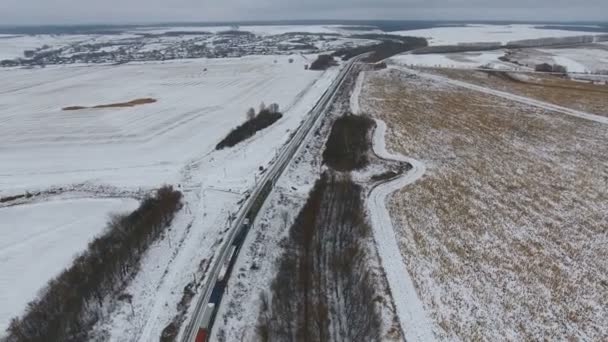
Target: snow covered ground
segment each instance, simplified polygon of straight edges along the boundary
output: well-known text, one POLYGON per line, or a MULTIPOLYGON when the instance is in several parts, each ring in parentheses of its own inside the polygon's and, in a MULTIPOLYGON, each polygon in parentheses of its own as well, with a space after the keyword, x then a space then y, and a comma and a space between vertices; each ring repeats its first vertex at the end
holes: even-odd
POLYGON ((86 248, 87 243, 104 230, 109 213, 120 213, 133 211, 138 205, 137 200, 112 198, 64 199, 58 198, 50 201, 9 207, 0 208, 0 331, 4 331, 8 326, 10 319, 20 314, 27 303, 35 299, 36 294, 49 280, 71 264, 73 257, 86 248))
MULTIPOLYGON (((339 68, 321 72, 304 70, 304 56, 253 56, 239 59, 181 60, 166 62, 135 63, 117 66, 60 66, 41 69, 2 69, 0 75, 4 81, 0 87, 0 196, 41 191, 80 184, 111 187, 127 191, 152 189, 166 183, 178 186, 184 193, 185 206, 166 235, 145 254, 140 271, 125 291, 133 295, 133 310, 125 303, 109 301, 106 315, 95 329, 99 336, 118 341, 133 340, 149 341, 156 338, 177 313, 184 288, 197 274, 199 283, 225 232, 229 216, 235 214, 248 190, 253 187, 262 168, 266 167, 336 76, 339 68), (215 146, 230 130, 244 121, 248 107, 257 107, 262 101, 279 104, 284 117, 272 126, 232 149, 215 151, 215 146), (76 105, 88 106, 128 101, 145 97, 155 98, 158 102, 127 108, 87 109, 63 112, 62 107, 76 105)), ((31 232, 34 209, 47 203, 0 209, 0 222, 18 221, 25 234, 53 230, 53 224, 41 226, 31 232), (14 214, 14 210, 23 210, 21 215, 14 214)), ((113 208, 100 206, 101 221, 81 222, 96 234, 102 230, 108 214, 113 208)), ((37 276, 34 292, 72 260, 66 258, 47 274, 37 276)), ((12 305, 13 311, 2 315, 4 320, 16 315, 33 296, 12 305)), ((11 262, 17 266, 28 263, 32 256, 27 254, 11 262)), ((85 240, 70 241, 77 252, 86 247, 85 240)), ((70 210, 72 202, 66 202, 66 212, 81 213, 80 209, 70 210)), ((1 267, 0 274, 14 274, 14 269, 1 267)), ((2 290, 3 294, 15 286, 11 280, 2 290)), ((133 209, 129 206, 116 205, 121 209, 133 209)), ((28 243, 23 249, 33 250, 28 243)))
POLYGON ((550 54, 556 64, 559 64, 567 67, 569 72, 582 73, 589 73, 608 72, 608 48, 599 48, 588 47, 584 48, 560 49, 541 49, 540 51, 550 54))
POLYGON ((475 52, 440 54, 406 54, 398 55, 389 59, 390 62, 401 65, 421 67, 433 67, 456 68, 479 68, 483 66, 488 66, 494 69, 501 69, 512 70, 517 68, 516 65, 500 61, 499 57, 504 56, 505 50, 497 50, 495 51, 475 52))
MULTIPOLYGON (((368 33, 382 33, 380 30, 372 28, 368 30, 358 30, 354 31, 346 29, 343 25, 245 25, 237 27, 241 31, 245 31, 260 35, 274 35, 288 33, 310 33, 333 34, 355 33, 359 34, 368 33)), ((205 32, 216 33, 224 31, 233 30, 234 28, 230 26, 218 26, 200 27, 182 26, 180 27, 170 27, 142 28, 130 32, 143 33, 141 32, 160 34, 160 33, 186 31, 189 32, 205 32)))
POLYGON ((427 38, 430 46, 443 45, 456 45, 462 43, 467 43, 496 42, 504 44, 511 41, 542 38, 578 36, 588 34, 594 35, 598 33, 590 32, 559 30, 537 28, 533 25, 518 24, 510 25, 476 25, 471 24, 460 27, 438 27, 427 29, 414 30, 391 32, 395 34, 427 38))
MULTIPOLYGON (((0 118, 3 123, 0 129, 0 158, 3 162, 0 174, 0 194, 43 188, 49 185, 79 183, 90 181, 131 188, 155 186, 165 183, 177 183, 180 169, 191 159, 210 153, 227 132, 245 119, 245 111, 250 107, 257 107, 262 101, 278 103, 288 119, 294 118, 289 110, 322 73, 304 70, 305 59, 295 55, 296 62, 289 64, 286 57, 267 56, 236 59, 193 60, 162 63, 143 63, 118 66, 52 67, 41 70, 0 70, 0 76, 4 81, 0 87, 0 118), (145 97, 155 98, 159 102, 130 108, 89 109, 78 111, 62 111, 63 107, 75 105, 87 106, 123 102, 145 97)), ((295 119, 301 118, 301 112, 295 119)))
POLYGON ((19 58, 24 58, 24 50, 34 50, 42 47, 46 45, 50 48, 54 48, 61 47, 76 43, 87 41, 91 43, 98 43, 135 37, 131 34, 109 35, 57 35, 43 34, 41 35, 7 35, 4 37, 0 37, 0 61, 5 60, 19 58))
POLYGON ((378 252, 386 275, 402 329, 404 331, 406 340, 423 342, 436 340, 433 333, 435 323, 430 319, 428 314, 425 310, 423 303, 417 294, 415 286, 401 255, 391 217, 387 208, 387 202, 391 194, 415 182, 425 175, 426 167, 422 162, 396 154, 389 153, 386 148, 385 140, 386 124, 381 120, 376 120, 377 127, 373 137, 373 147, 376 154, 382 158, 407 162, 412 166, 412 170, 408 171, 406 175, 377 187, 370 193, 367 204, 378 252))

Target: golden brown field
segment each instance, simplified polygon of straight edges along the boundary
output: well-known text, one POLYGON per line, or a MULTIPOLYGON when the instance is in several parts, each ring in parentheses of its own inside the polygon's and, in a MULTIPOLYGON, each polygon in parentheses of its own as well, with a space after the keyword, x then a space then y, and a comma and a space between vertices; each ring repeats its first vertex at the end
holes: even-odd
MULTIPOLYGON (((423 161, 427 166, 427 174, 420 180, 396 193, 390 200, 390 208, 404 259, 424 304, 437 324, 441 339, 472 341, 604 340, 608 335, 608 125, 570 117, 468 90, 431 81, 394 69, 368 73, 361 99, 362 110, 385 121, 389 127, 387 146, 398 153, 423 161)), ((483 76, 475 75, 465 79, 470 81, 483 76)))
POLYGON ((511 73, 487 71, 444 69, 433 69, 433 72, 454 79, 472 83, 478 85, 512 93, 517 95, 530 97, 539 100, 577 110, 586 111, 597 115, 608 116, 608 86, 585 83, 567 79, 553 75, 511 73))

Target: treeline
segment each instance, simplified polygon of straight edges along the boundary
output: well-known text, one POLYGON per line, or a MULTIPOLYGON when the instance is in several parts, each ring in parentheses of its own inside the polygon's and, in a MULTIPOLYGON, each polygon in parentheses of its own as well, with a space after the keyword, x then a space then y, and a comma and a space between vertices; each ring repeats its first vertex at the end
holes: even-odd
POLYGON ((318 56, 316 60, 312 62, 309 69, 312 70, 325 70, 332 66, 336 66, 336 63, 333 56, 331 55, 322 54, 318 56))
POLYGON ((216 151, 228 147, 232 147, 256 134, 257 132, 270 126, 284 116, 279 111, 279 104, 274 103, 267 107, 262 103, 259 111, 256 115, 255 109, 251 108, 247 111, 247 118, 246 122, 232 130, 225 138, 216 145, 216 151))
POLYGON ((171 223, 175 214, 181 207, 182 194, 169 186, 164 186, 154 195, 143 200, 138 209, 131 213, 112 217, 104 234, 91 242, 86 251, 76 258, 71 267, 49 282, 39 298, 28 304, 23 316, 12 320, 8 329, 7 342, 85 341, 89 339, 88 333, 101 316, 105 297, 117 295, 138 270, 140 259, 149 246, 160 237, 163 232, 171 223))
POLYGON ((448 53, 471 52, 488 51, 497 50, 505 47, 499 43, 478 43, 476 44, 469 44, 451 45, 433 46, 421 48, 411 52, 413 54, 425 54, 448 53))
POLYGON ((381 61, 385 59, 404 52, 428 46, 427 40, 423 38, 411 37, 399 37, 397 38, 386 38, 380 43, 368 46, 362 46, 337 50, 333 55, 335 57, 340 57, 345 61, 364 53, 370 53, 370 56, 364 59, 366 62, 373 63, 381 61))
POLYGON ((375 123, 370 117, 346 114, 336 120, 333 125, 330 135, 326 143, 326 148, 323 153, 323 163, 339 171, 350 171, 363 168, 367 166, 369 162, 369 154, 371 142, 371 131, 375 123))
POLYGON ((279 260, 278 271, 270 289, 270 295, 262 294, 262 302, 257 329, 261 341, 380 341, 381 319, 379 309, 376 305, 376 296, 373 279, 366 262, 368 255, 363 241, 370 237, 370 228, 365 219, 361 187, 346 176, 329 173, 324 173, 311 192, 307 202, 297 217, 284 244, 285 248, 279 260))
POLYGON ((558 64, 554 64, 552 65, 547 63, 543 63, 535 66, 535 70, 536 72, 557 73, 566 74, 569 72, 568 71, 567 67, 558 64))

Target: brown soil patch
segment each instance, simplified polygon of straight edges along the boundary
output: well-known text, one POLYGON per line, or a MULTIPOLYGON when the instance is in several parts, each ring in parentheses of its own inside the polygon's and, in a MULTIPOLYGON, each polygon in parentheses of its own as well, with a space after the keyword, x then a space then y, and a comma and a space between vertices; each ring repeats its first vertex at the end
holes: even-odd
POLYGON ((157 102, 157 100, 152 98, 141 98, 126 102, 109 104, 97 105, 92 107, 80 106, 73 106, 65 107, 61 110, 68 111, 79 110, 93 108, 93 109, 108 108, 116 108, 133 107, 139 105, 148 104, 157 102))

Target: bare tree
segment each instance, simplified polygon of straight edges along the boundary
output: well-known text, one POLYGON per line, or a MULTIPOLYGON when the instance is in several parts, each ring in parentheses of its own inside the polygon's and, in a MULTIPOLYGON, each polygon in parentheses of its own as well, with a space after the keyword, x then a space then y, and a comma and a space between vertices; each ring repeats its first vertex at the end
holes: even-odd
POLYGON ((256 114, 255 111, 256 110, 252 107, 247 110, 246 115, 247 120, 251 120, 255 118, 256 114))
POLYGON ((280 214, 281 221, 283 224, 283 229, 286 229, 288 225, 290 219, 290 215, 288 211, 286 210, 282 210, 280 214))
POLYGON ((266 111, 266 106, 264 102, 261 102, 259 110, 260 113, 266 111))
POLYGON ((269 105, 268 110, 269 112, 274 113, 278 113, 279 111, 279 105, 277 103, 273 103, 269 105))

